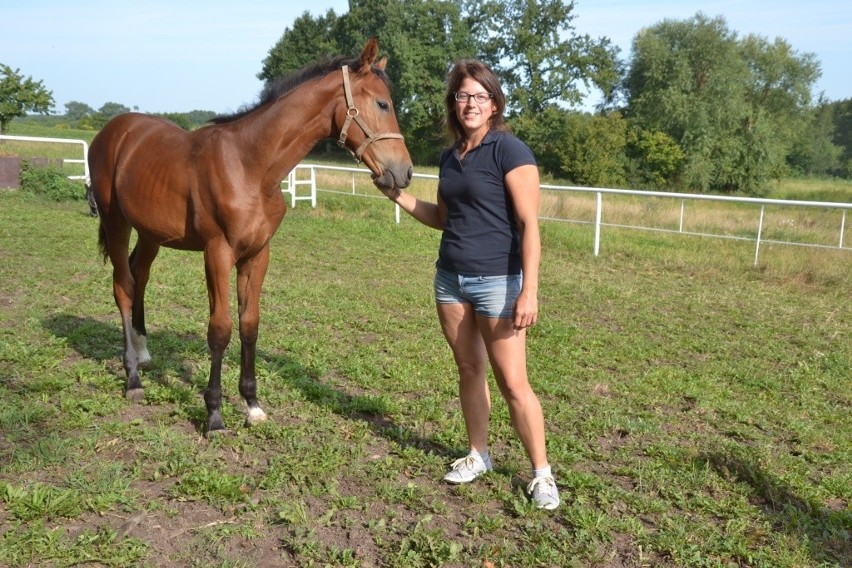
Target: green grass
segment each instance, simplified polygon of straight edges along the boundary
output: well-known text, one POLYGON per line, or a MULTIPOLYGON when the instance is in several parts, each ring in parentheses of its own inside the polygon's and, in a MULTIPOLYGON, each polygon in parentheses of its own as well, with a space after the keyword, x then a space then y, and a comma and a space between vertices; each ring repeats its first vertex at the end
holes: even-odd
POLYGON ((431 278, 439 234, 408 219, 395 226, 388 202, 322 195, 316 211, 300 204, 288 214, 273 242, 272 261, 264 289, 258 357, 259 395, 271 421, 250 429, 243 425, 237 383, 240 353, 236 337, 225 356, 223 416, 234 434, 208 442, 203 437, 204 409, 201 393, 207 381, 206 296, 201 255, 164 249, 155 264, 147 300, 152 368, 144 373, 147 400, 135 406, 122 398, 121 333, 111 293, 111 268, 102 264, 96 249, 96 224, 83 205, 54 203, 0 191, 0 476, 0 566, 70 566, 88 563, 116 566, 481 566, 688 566, 841 567, 852 560, 852 421, 849 410, 852 399, 852 260, 847 251, 768 248, 755 270, 752 244, 611 230, 600 258, 591 254, 591 227, 544 222, 540 323, 529 332, 530 373, 547 421, 549 453, 565 502, 555 513, 536 512, 522 494, 529 466, 498 396, 494 401, 491 445, 497 471, 468 486, 452 487, 439 482, 448 463, 466 448, 452 359, 440 333, 431 298, 431 278))
POLYGON ((6 134, 18 136, 43 137, 46 138, 60 138, 81 139, 90 142, 98 132, 94 130, 72 128, 67 125, 50 126, 38 124, 24 120, 15 120, 10 123, 6 134))

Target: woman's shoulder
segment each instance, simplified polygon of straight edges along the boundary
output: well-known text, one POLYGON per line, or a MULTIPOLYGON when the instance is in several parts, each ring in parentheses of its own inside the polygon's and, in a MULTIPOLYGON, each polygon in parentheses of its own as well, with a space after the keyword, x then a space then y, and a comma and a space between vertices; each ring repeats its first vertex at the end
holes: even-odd
POLYGON ((495 144, 501 154, 509 158, 511 162, 517 164, 525 162, 535 164, 535 159, 534 154, 527 144, 511 132, 507 131, 494 131, 494 137, 495 144))

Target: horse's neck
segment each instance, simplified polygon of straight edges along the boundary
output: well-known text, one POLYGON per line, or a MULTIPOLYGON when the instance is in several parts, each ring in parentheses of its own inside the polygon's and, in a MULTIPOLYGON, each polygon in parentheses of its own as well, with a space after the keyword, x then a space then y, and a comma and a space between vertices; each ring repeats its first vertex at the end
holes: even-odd
MULTIPOLYGON (((249 143, 256 154, 254 158, 267 164, 268 170, 273 176, 282 179, 308 154, 318 141, 331 136, 333 125, 333 112, 338 99, 333 78, 327 76, 317 80, 309 81, 283 96, 270 106, 258 112, 256 116, 247 117, 247 127, 251 132, 249 143)), ((342 96, 343 89, 341 84, 338 88, 342 96)))

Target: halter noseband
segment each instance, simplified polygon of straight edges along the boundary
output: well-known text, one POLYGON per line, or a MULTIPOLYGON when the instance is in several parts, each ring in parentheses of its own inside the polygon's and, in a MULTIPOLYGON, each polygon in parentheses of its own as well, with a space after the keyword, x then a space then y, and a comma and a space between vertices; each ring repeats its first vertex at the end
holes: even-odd
POLYGON ((348 65, 344 65, 342 69, 344 90, 347 107, 346 119, 341 130, 338 142, 340 146, 349 150, 357 162, 361 162, 361 157, 366 149, 372 142, 383 139, 394 138, 404 139, 403 135, 396 133, 386 133, 375 135, 360 117, 358 109, 355 107, 350 85, 348 65), (348 128, 353 120, 360 126, 366 136, 365 140, 357 150, 353 151, 345 147, 345 143, 348 135, 348 128))

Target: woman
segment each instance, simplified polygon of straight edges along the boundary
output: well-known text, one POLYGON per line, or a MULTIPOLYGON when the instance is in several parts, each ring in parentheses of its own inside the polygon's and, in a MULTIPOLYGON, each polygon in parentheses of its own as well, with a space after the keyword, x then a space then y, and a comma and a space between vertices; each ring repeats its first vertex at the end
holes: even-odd
POLYGON ((459 375, 459 395, 470 447, 469 455, 454 462, 444 479, 454 484, 467 483, 493 468, 488 451, 488 427, 491 405, 486 372, 489 361, 502 396, 507 402, 512 423, 530 459, 533 470, 528 492, 538 508, 555 509, 561 502, 546 454, 543 414, 538 400, 529 383, 526 366, 526 330, 537 322, 537 292, 540 255, 540 238, 537 218, 540 198, 539 178, 535 158, 527 146, 511 134, 504 120, 505 98, 495 73, 480 60, 457 61, 449 75, 446 99, 447 127, 455 142, 441 156, 437 203, 422 201, 403 191, 392 198, 401 208, 423 224, 443 231, 434 283, 437 310, 442 330, 455 358, 459 375))

